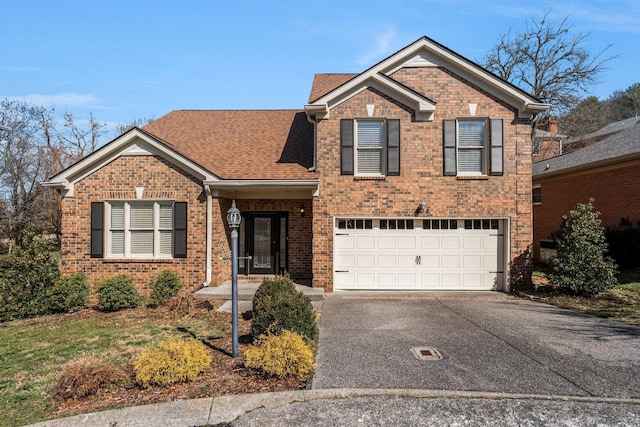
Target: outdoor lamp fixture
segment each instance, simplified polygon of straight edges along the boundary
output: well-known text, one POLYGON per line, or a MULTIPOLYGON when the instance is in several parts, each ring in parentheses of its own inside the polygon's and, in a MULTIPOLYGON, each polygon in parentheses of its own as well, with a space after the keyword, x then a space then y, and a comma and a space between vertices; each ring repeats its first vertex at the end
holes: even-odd
POLYGON ((232 355, 235 359, 238 355, 238 277, 238 230, 241 220, 241 213, 237 208, 234 199, 230 208, 227 212, 227 221, 231 231, 232 270, 232 355))
POLYGON ((418 206, 415 212, 415 215, 419 215, 421 213, 426 213, 427 211, 427 206, 425 202, 423 201, 421 201, 418 206))
POLYGON ((299 209, 299 211, 302 217, 306 216, 305 215, 305 212, 304 205, 301 205, 299 209))

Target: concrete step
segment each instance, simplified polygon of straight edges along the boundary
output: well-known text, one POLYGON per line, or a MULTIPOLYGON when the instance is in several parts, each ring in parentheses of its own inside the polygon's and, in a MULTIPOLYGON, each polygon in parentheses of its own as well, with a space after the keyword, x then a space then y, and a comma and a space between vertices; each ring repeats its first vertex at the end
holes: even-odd
MULTIPOLYGON (((195 292, 195 295, 200 298, 210 300, 232 300, 232 290, 231 281, 228 281, 219 286, 213 287, 211 286, 203 288, 195 292)), ((255 293, 261 282, 247 281, 238 280, 238 301, 252 301, 255 293)), ((320 301, 325 299, 324 288, 314 288, 300 284, 296 284, 296 289, 306 295, 312 301, 320 301)))

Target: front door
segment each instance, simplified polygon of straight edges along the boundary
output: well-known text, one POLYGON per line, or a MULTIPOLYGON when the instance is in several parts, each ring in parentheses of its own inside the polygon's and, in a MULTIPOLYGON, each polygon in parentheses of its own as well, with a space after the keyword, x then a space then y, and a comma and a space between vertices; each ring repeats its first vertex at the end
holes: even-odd
POLYGON ((287 258, 286 254, 287 248, 287 217, 285 212, 277 212, 273 213, 248 213, 246 217, 245 242, 246 246, 246 256, 251 256, 251 259, 245 262, 245 274, 282 274, 286 271, 287 265, 287 258))

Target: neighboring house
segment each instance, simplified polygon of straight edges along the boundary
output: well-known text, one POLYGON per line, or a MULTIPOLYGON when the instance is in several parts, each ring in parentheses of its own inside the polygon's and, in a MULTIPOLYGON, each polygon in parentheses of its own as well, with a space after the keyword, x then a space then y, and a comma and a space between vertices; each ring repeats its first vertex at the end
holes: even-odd
POLYGON ((61 189, 63 216, 62 256, 64 272, 85 271, 92 281, 122 272, 134 277, 140 286, 161 269, 174 269, 192 285, 218 285, 230 277, 229 231, 224 217, 234 199, 243 216, 240 232, 240 255, 253 258, 241 261, 240 273, 249 276, 287 273, 330 291, 349 289, 399 290, 441 289, 504 290, 529 279, 532 230, 531 205, 531 118, 550 107, 429 38, 423 37, 360 74, 320 74, 315 77, 308 104, 301 111, 174 111, 140 129, 134 128, 43 184, 61 189))
POLYGON ((563 153, 563 146, 567 135, 559 134, 556 127, 552 131, 537 129, 535 131, 533 140, 532 157, 532 161, 535 162, 560 155, 563 153))
POLYGON ((573 144, 581 144, 584 148, 575 149, 560 156, 533 163, 534 256, 540 258, 540 241, 549 240, 551 233, 559 229, 564 216, 579 203, 587 203, 591 197, 595 200, 594 208, 601 213, 602 225, 617 225, 622 218, 628 218, 633 222, 640 221, 640 125, 633 119, 609 125, 601 131, 590 134, 581 139, 577 138, 572 139, 573 144))

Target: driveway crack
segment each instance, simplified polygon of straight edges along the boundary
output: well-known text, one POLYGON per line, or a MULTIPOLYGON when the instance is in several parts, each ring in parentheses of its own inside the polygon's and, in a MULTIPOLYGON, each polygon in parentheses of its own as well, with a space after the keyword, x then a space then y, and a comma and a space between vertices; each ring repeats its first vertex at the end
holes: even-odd
POLYGON ((475 326, 484 332, 492 336, 532 361, 537 364, 547 369, 551 372, 560 377, 577 388, 588 394, 588 395, 593 397, 597 396, 560 372, 547 365, 541 361, 523 351, 511 343, 487 329, 445 303, 440 298, 436 298, 436 301, 456 315, 475 326))

